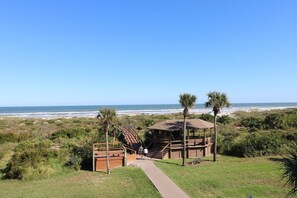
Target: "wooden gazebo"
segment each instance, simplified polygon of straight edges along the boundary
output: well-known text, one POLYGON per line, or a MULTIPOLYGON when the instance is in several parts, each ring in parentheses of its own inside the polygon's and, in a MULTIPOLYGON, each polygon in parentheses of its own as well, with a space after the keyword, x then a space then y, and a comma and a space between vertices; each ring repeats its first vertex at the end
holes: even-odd
MULTIPOLYGON (((171 120, 166 120, 149 127, 152 133, 153 143, 152 141, 153 147, 149 151, 148 157, 163 159, 170 158, 182 158, 183 142, 182 143, 183 129, 183 120, 178 120, 175 119, 171 120)), ((210 155, 212 152, 212 143, 210 135, 206 136, 208 130, 209 131, 214 127, 213 123, 208 122, 200 119, 187 119, 187 132, 186 150, 187 158, 192 158, 206 156, 210 155), (199 131, 203 131, 203 136, 199 131)))

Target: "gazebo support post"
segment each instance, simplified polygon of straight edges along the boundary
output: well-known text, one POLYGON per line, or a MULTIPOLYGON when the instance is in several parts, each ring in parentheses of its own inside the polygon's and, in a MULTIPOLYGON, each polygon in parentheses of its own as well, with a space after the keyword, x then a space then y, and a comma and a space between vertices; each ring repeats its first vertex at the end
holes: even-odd
POLYGON ((206 129, 204 129, 204 145, 206 145, 206 129))
POLYGON ((169 141, 170 145, 169 150, 169 158, 171 158, 171 154, 172 150, 171 152, 172 142, 172 131, 170 131, 170 136, 169 141))

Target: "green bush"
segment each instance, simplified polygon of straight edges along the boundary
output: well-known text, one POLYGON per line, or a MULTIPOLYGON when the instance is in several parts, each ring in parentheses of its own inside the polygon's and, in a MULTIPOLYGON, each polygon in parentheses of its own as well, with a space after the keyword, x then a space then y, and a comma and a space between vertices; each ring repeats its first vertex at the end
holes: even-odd
POLYGON ((75 128, 73 129, 64 129, 58 130, 55 134, 54 132, 51 136, 51 140, 54 140, 58 138, 66 138, 70 139, 71 138, 75 138, 79 137, 86 136, 91 130, 87 128, 75 128))
POLYGON ((253 157, 258 156, 273 155, 277 155, 281 153, 283 149, 283 146, 285 143, 280 133, 274 132, 269 133, 267 132, 264 132, 260 133, 254 133, 249 135, 244 138, 238 143, 232 145, 230 149, 227 153, 232 155, 244 157, 253 157))
POLYGON ((12 142, 14 143, 24 141, 29 139, 30 137, 31 136, 27 133, 13 133, 9 132, 11 133, 0 133, 0 144, 2 144, 8 142, 12 142))
POLYGON ((231 117, 227 115, 223 115, 223 116, 218 117, 217 121, 220 123, 225 124, 223 125, 230 124, 232 122, 232 118, 231 117))
POLYGON ((266 129, 284 129, 288 127, 286 119, 286 115, 282 114, 278 114, 274 113, 275 114, 270 114, 265 117, 263 125, 264 125, 266 129))
POLYGON ((77 146, 73 145, 72 149, 72 153, 70 158, 66 165, 67 166, 76 170, 83 169, 87 170, 91 170, 92 168, 92 149, 93 143, 89 142, 82 146, 77 146))
POLYGON ((40 178, 45 178, 57 172, 58 156, 58 151, 51 149, 48 141, 42 141, 44 142, 34 143, 27 142, 17 146, 16 151, 8 163, 6 169, 4 170, 5 178, 11 179, 15 179, 26 180, 40 178))
POLYGON ((297 112, 295 111, 291 111, 290 113, 289 111, 286 117, 287 126, 290 127, 297 127, 297 112))
POLYGON ((218 152, 220 153, 229 154, 228 152, 230 151, 235 142, 235 138, 236 138, 240 135, 238 134, 240 133, 231 131, 232 132, 225 132, 219 133, 218 140, 218 152))
POLYGON ((71 168, 76 170, 80 170, 81 166, 81 164, 83 160, 81 156, 77 154, 72 154, 71 158, 69 160, 66 164, 66 166, 67 166, 71 168))
POLYGON ((263 125, 263 119, 254 117, 247 117, 249 118, 245 118, 241 120, 240 124, 245 127, 249 129, 249 131, 253 131, 260 130, 264 128, 263 125))
POLYGON ((210 114, 201 114, 200 117, 200 119, 211 122, 215 121, 214 120, 214 116, 210 114))

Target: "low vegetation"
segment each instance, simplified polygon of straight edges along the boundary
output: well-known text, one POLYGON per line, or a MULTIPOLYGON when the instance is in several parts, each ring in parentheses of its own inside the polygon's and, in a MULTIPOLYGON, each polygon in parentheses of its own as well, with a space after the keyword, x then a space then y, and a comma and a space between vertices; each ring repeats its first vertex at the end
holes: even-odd
POLYGON ((19 181, 15 180, 0 180, 0 198, 15 198, 19 197, 28 198, 53 197, 74 198, 86 197, 90 198, 94 197, 113 197, 118 198, 127 197, 144 197, 157 198, 161 197, 149 180, 140 169, 132 167, 124 167, 126 168, 114 169, 111 175, 107 175, 106 173, 98 172, 83 171, 69 172, 54 176, 47 179, 19 181))
MULTIPOLYGON (((99 120, 95 118, 47 119, 0 118, 0 175, 2 184, 11 184, 14 182, 4 179, 12 179, 23 180, 24 184, 32 182, 35 180, 48 181, 66 173, 73 174, 77 171, 84 174, 93 174, 91 173, 80 172, 80 170, 92 170, 92 144, 96 142, 105 143, 105 134, 103 129, 99 124, 99 120)), ((287 154, 287 147, 293 142, 297 142, 297 109, 287 109, 285 110, 278 110, 258 112, 237 112, 232 115, 217 116, 218 126, 218 153, 231 156, 244 157, 249 157, 283 155, 287 154)), ((149 115, 121 116, 117 127, 111 127, 108 136, 110 137, 109 142, 113 142, 114 139, 123 140, 123 137, 118 129, 119 125, 131 125, 139 131, 139 136, 144 139, 147 146, 151 141, 151 132, 146 128, 156 123, 168 119, 183 119, 183 113, 163 115, 149 115)), ((256 160, 261 158, 248 159, 242 158, 224 157, 218 158, 219 164, 223 163, 227 165, 229 159, 231 167, 241 166, 246 162, 252 163, 277 164, 268 160, 260 162, 256 160), (238 164, 230 162, 238 160, 238 164)), ((212 122, 215 116, 208 114, 196 115, 194 114, 189 114, 188 119, 199 118, 212 122)), ((254 179, 258 179, 263 176, 260 174, 255 176, 251 180, 249 189, 253 189, 252 184, 254 179)), ((282 171, 277 170, 272 174, 280 176, 282 171)), ((223 196, 224 192, 217 192, 223 196)), ((203 132, 197 134, 203 136, 203 132)), ((210 167, 217 166, 210 164, 210 167)), ((214 186, 218 185, 210 183, 214 186)), ((239 180, 239 177, 234 179, 239 180)), ((232 183, 229 185, 236 185, 232 183)))
POLYGON ((217 162, 212 162, 211 157, 196 165, 184 167, 179 166, 182 160, 164 160, 155 162, 156 165, 165 173, 180 187, 191 197, 204 198, 211 197, 246 198, 250 196, 260 198, 273 198, 284 197, 289 190, 289 188, 285 187, 285 181, 281 180, 281 163, 282 159, 278 156, 274 157, 240 158, 235 157, 219 156, 217 162))

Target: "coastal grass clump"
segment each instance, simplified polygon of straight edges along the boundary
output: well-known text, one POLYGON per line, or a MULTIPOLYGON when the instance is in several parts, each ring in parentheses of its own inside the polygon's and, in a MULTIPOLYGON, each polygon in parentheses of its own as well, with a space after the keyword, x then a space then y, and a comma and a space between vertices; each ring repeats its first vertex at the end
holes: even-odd
POLYGON ((60 138, 67 138, 67 139, 83 137, 87 136, 87 134, 91 132, 91 129, 87 128, 78 127, 80 128, 65 129, 61 129, 56 132, 52 134, 50 139, 53 140, 60 138))
POLYGON ((47 178, 62 171, 63 167, 63 161, 65 160, 65 156, 60 155, 63 152, 59 152, 51 148, 51 141, 45 140, 46 141, 34 142, 24 142, 20 144, 15 148, 15 152, 12 157, 9 161, 6 168, 4 170, 4 174, 5 172, 4 178, 10 179, 29 180, 34 179, 47 178))

